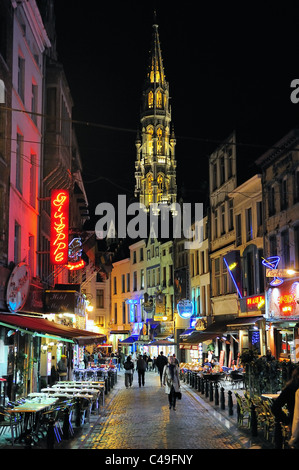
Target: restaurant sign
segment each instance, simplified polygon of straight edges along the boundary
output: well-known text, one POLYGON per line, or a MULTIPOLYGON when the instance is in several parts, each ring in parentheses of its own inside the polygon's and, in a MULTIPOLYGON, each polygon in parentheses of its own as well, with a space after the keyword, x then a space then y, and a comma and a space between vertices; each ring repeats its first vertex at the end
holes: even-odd
POLYGON ((289 281, 285 281, 284 283, 276 287, 268 288, 267 295, 267 318, 290 318, 299 316, 299 306, 298 302, 299 298, 299 282, 289 281))
POLYGON ((82 295, 76 291, 51 290, 47 290, 45 293, 45 312, 59 314, 70 313, 82 316, 85 315, 85 307, 86 301, 82 295))
POLYGON ((29 266, 25 263, 19 263, 13 270, 8 282, 7 291, 6 297, 7 305, 10 311, 14 313, 21 309, 25 304, 29 293, 31 276, 30 270, 29 266))
POLYGON ((50 233, 50 263, 54 265, 68 265, 68 242, 69 220, 69 191, 64 189, 58 190, 56 189, 51 191, 51 210, 50 233))

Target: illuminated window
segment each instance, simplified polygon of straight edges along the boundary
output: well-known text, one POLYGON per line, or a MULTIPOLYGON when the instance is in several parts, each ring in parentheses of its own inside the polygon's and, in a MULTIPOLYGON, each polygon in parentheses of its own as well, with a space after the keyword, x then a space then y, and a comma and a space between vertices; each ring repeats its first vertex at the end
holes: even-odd
POLYGON ((148 200, 149 205, 153 200, 153 190, 152 185, 153 177, 150 173, 147 178, 147 184, 148 200))
POLYGON ((162 155, 163 151, 163 147, 162 134, 162 130, 160 127, 157 131, 157 153, 158 155, 162 155))
POLYGON ((160 201, 162 196, 163 190, 163 177, 162 175, 158 175, 157 181, 158 185, 158 196, 157 194, 158 203, 160 201))
POLYGON ((162 94, 160 90, 158 90, 157 93, 157 108, 162 108, 162 94))
POLYGON ((153 93, 151 90, 148 95, 148 107, 151 108, 153 107, 153 93))
POLYGON ((148 148, 148 154, 151 155, 153 154, 153 130, 152 128, 148 128, 147 131, 148 148))

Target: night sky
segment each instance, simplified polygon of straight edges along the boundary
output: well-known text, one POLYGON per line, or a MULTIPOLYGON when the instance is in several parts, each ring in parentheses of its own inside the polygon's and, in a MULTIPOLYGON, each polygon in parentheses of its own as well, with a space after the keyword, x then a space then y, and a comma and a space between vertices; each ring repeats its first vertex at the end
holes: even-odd
POLYGON ((182 2, 109 1, 85 2, 81 0, 55 0, 58 59, 63 64, 74 102, 73 119, 81 122, 75 125, 83 166, 83 176, 92 214, 98 202, 115 202, 118 194, 126 194, 129 201, 134 195, 135 145, 136 131, 139 126, 139 110, 152 34, 153 12, 156 8, 163 61, 172 99, 172 120, 177 140, 176 150, 178 191, 185 201, 201 202, 207 193, 208 174, 207 169, 208 155, 235 129, 237 137, 237 166, 240 174, 239 183, 245 174, 247 178, 257 172, 254 161, 299 123, 299 104, 293 104, 290 99, 292 79, 299 78, 299 5, 296 1, 201 2, 186 0, 182 2))

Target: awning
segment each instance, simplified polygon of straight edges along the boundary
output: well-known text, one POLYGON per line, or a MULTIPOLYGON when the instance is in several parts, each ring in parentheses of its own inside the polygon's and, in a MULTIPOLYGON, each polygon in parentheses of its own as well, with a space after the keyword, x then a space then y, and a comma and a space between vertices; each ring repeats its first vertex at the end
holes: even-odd
POLYGON ((169 340, 165 339, 161 339, 159 340, 153 341, 149 343, 148 342, 148 346, 162 346, 175 345, 177 344, 169 340))
POLYGON ((253 326, 259 321, 264 319, 264 317, 262 316, 252 316, 250 317, 238 317, 231 321, 227 323, 228 331, 235 329, 240 329, 243 327, 253 326))
POLYGON ((80 344, 90 344, 103 341, 106 341, 106 336, 102 334, 91 332, 86 330, 78 329, 59 324, 56 323, 43 318, 14 314, 0 314, 0 326, 22 331, 26 333, 33 334, 50 338, 57 339, 80 344))
POLYGON ((138 335, 131 335, 131 336, 123 340, 119 341, 119 343, 124 344, 132 344, 136 342, 137 340, 138 342, 138 335))
POLYGON ((226 332, 227 328, 227 321, 222 321, 224 322, 216 322, 212 323, 209 327, 204 330, 196 330, 190 335, 181 341, 182 344, 187 344, 185 343, 192 344, 200 343, 217 338, 219 336, 221 336, 226 332))
POLYGON ((127 334, 131 332, 128 330, 111 330, 110 332, 110 336, 112 334, 127 334))
POLYGON ((191 328, 187 329, 182 333, 178 336, 182 337, 186 337, 190 335, 191 334, 196 331, 194 328, 191 328))

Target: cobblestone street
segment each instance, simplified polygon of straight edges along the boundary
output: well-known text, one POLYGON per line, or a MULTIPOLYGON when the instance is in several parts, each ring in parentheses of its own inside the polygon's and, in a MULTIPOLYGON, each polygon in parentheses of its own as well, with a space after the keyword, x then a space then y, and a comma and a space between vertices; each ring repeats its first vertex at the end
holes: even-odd
POLYGON ((169 410, 168 398, 160 384, 159 376, 154 372, 146 372, 145 387, 139 388, 135 372, 133 386, 127 390, 124 385, 124 374, 120 371, 116 385, 107 397, 105 407, 100 412, 100 417, 91 416, 90 427, 68 442, 64 447, 75 449, 238 449, 261 448, 261 444, 252 443, 249 437, 235 426, 236 420, 236 411, 233 419, 228 419, 216 410, 187 385, 182 384, 182 400, 177 401, 176 411, 169 410))

